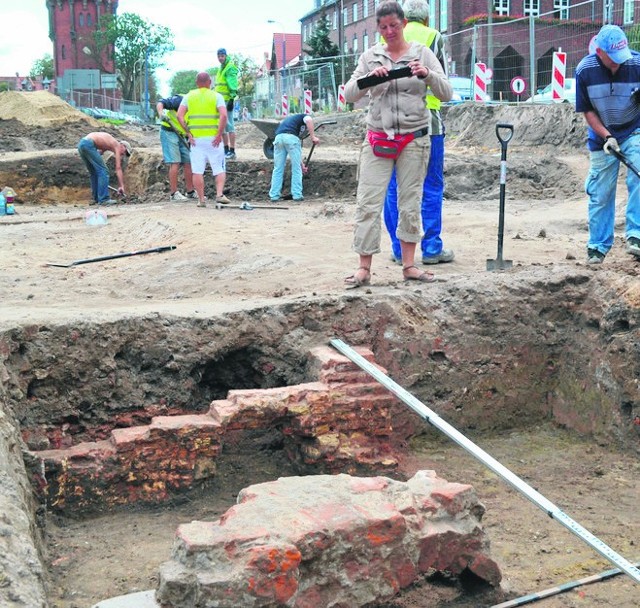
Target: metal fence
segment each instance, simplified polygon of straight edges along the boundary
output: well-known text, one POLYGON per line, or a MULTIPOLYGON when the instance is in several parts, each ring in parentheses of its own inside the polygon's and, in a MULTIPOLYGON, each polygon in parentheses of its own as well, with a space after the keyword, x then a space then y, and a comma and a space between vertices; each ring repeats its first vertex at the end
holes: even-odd
POLYGON ((517 77, 525 80, 527 97, 551 82, 553 52, 561 50, 567 54, 565 77, 573 77, 579 61, 590 52, 590 42, 604 23, 613 20, 617 23, 623 23, 623 15, 613 13, 602 0, 588 0, 579 2, 562 4, 563 8, 546 13, 517 18, 493 16, 491 20, 484 19, 470 28, 445 37, 447 53, 451 59, 450 72, 461 76, 470 77, 473 73, 473 67, 476 62, 484 62, 492 74, 487 90, 493 100, 516 101, 516 96, 511 89, 511 81, 517 77))
MULTIPOLYGON (((607 22, 623 24, 630 20, 621 2, 615 8, 610 0, 557 0, 554 11, 515 18, 511 15, 478 15, 478 22, 464 30, 444 36, 449 63, 449 73, 470 78, 475 63, 484 62, 493 74, 488 84, 488 92, 494 101, 518 101, 528 97, 551 82, 553 52, 561 50, 567 53, 566 78, 573 78, 578 62, 590 52, 589 44, 602 25, 607 22), (512 80, 517 77, 525 80, 526 90, 517 97, 511 89, 512 80)), ((260 80, 253 98, 242 99, 242 104, 251 108, 255 118, 278 115, 283 91, 288 95, 290 112, 300 111, 304 86, 313 90, 314 111, 335 111, 337 107, 337 86, 349 80, 360 54, 351 54, 322 59, 326 64, 324 75, 312 76, 313 70, 319 70, 321 66, 313 66, 313 60, 306 59, 297 67, 273 74, 260 80)), ((620 26, 628 31, 632 24, 620 26)))
POLYGON ((283 95, 287 95, 288 113, 304 112, 304 90, 310 90, 312 94, 312 111, 317 112, 327 112, 336 110, 338 101, 338 86, 341 80, 341 67, 344 62, 349 75, 353 70, 354 61, 357 61, 357 56, 349 55, 348 56, 306 60, 295 66, 290 66, 285 69, 259 79, 256 83, 255 93, 252 97, 239 99, 241 107, 249 107, 253 118, 273 117, 282 114, 282 103, 283 95))
MULTIPOLYGON (((485 63, 492 74, 487 91, 494 101, 519 101, 528 97, 551 82, 553 52, 561 50, 567 54, 565 77, 572 78, 578 63, 589 51, 590 42, 603 24, 633 22, 633 15, 627 15, 629 4, 618 3, 615 11, 611 0, 556 0, 554 11, 515 18, 510 15, 478 15, 476 23, 464 30, 444 36, 449 63, 449 73, 467 77, 472 76, 474 63, 485 63), (516 96, 510 87, 514 78, 523 79, 527 85, 521 96, 516 96)), ((360 57, 358 53, 318 59, 305 58, 296 65, 291 65, 257 79, 253 95, 241 98, 236 102, 235 117, 240 121, 255 118, 267 118, 282 115, 283 94, 287 96, 288 113, 304 112, 304 90, 312 91, 312 111, 317 112, 333 112, 338 110, 338 86, 349 79, 360 57)), ((118 103, 118 111, 144 118, 144 111, 138 103, 104 99, 101 105, 107 108, 118 103)), ((72 91, 73 100, 77 106, 94 107, 96 93, 72 91)), ((632 24, 620 26, 628 31, 632 24)))

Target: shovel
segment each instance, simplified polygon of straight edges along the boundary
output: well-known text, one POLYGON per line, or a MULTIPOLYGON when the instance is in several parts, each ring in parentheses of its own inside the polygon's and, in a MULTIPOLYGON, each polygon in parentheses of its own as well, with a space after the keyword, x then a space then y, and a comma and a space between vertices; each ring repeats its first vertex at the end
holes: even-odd
POLYGON ((640 170, 620 151, 613 149, 611 150, 613 155, 617 158, 631 170, 636 176, 640 178, 640 170))
POLYGON ((113 254, 78 260, 67 263, 60 263, 50 262, 45 265, 50 266, 67 268, 83 264, 112 260, 127 257, 147 254, 152 253, 160 253, 175 250, 177 246, 173 245, 168 246, 162 246, 149 249, 113 254))
POLYGON ((230 208, 243 210, 247 211, 251 211, 255 209, 289 209, 289 206, 259 205, 253 205, 246 201, 238 205, 228 204, 216 203, 215 208, 218 209, 230 208))
POLYGON ((125 196, 119 194, 119 190, 116 188, 109 185, 108 188, 115 193, 121 199, 123 203, 126 203, 127 201, 125 196))
POLYGON ((507 145, 513 135, 513 126, 508 124, 496 124, 496 135, 501 145, 500 195, 499 219, 498 234, 497 257, 495 260, 487 258, 486 267, 488 271, 507 269, 513 266, 512 260, 503 260, 503 243, 504 223, 505 201, 506 177, 506 167, 507 145), (500 129, 505 131, 505 135, 501 135, 500 129))

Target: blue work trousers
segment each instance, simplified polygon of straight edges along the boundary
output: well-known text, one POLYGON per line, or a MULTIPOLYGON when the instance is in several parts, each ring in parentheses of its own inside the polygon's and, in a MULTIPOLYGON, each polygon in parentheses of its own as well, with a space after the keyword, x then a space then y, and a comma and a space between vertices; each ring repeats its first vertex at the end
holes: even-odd
POLYGON ((110 198, 109 189, 109 173, 106 165, 94 142, 86 138, 82 138, 78 145, 78 151, 88 170, 89 171, 93 201, 99 203, 106 201, 110 198))
MULTIPOLYGON (((589 238, 587 247, 605 254, 610 250, 614 241, 615 207, 616 189, 620 162, 615 156, 607 154, 603 151, 591 151, 590 156, 590 168, 585 183, 585 190, 589 197, 588 208, 589 238)), ((632 237, 640 238, 640 179, 631 170, 627 170, 626 181, 628 196, 626 210, 625 239, 632 237)), ((640 131, 635 131, 620 144, 621 152, 631 164, 640 169, 640 131)))
MULTIPOLYGON (((444 135, 434 135, 430 137, 431 143, 427 173, 423 185, 423 189, 421 209, 422 223, 424 235, 421 242, 422 256, 427 257, 435 256, 441 253, 443 245, 440 235, 442 227, 442 210, 444 187, 444 135)), ((393 256, 401 260, 401 253, 400 242, 396 235, 398 220, 397 187, 395 168, 387 190, 383 212, 385 225, 391 239, 393 256)))
POLYGON ((302 163, 301 140, 297 135, 289 134, 279 134, 275 137, 274 144, 274 165, 269 194, 270 200, 276 200, 280 198, 282 189, 285 167, 288 155, 291 163, 291 193, 293 200, 299 200, 303 198, 302 171, 302 163))

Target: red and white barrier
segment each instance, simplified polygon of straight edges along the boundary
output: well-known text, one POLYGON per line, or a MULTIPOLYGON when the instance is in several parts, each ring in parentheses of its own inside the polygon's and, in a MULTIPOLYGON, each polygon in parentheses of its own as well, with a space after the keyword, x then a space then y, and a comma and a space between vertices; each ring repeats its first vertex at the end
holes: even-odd
POLYGON ((281 115, 284 117, 288 116, 289 112, 288 97, 285 93, 282 96, 282 101, 281 106, 282 104, 282 110, 281 115))
POLYGON ((565 83, 566 65, 566 60, 567 54, 559 49, 558 51, 553 53, 552 64, 552 100, 555 102, 561 102, 565 100, 565 91, 564 87, 565 83))
POLYGON ((275 106, 275 115, 276 117, 280 117, 281 113, 281 108, 279 103, 276 103, 275 106))
POLYGON ((308 89, 307 88, 304 92, 304 113, 307 114, 311 114, 312 112, 312 91, 308 89))
POLYGON ((474 67, 474 82, 473 99, 474 101, 483 102, 486 100, 487 90, 487 68, 485 63, 476 63, 474 67))
POLYGON ((338 111, 344 111, 346 108, 345 90, 345 86, 344 84, 340 84, 338 88, 338 111))

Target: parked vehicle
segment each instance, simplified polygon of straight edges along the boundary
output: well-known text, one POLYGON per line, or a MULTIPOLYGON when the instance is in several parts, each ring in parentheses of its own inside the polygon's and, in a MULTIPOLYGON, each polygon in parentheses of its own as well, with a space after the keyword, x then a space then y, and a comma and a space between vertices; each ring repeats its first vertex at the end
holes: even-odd
MULTIPOLYGON (((537 93, 526 100, 529 102, 538 103, 553 103, 552 94, 552 84, 550 84, 545 87, 538 89, 537 93)), ((576 98, 576 82, 574 78, 565 78, 564 88, 565 92, 565 98, 563 102, 575 104, 576 98)))
MULTIPOLYGON (((463 102, 473 100, 473 82, 470 78, 455 76, 450 76, 448 81, 452 84, 453 90, 453 95, 450 103, 454 104, 463 102)), ((485 101, 491 101, 490 96, 485 93, 485 101)))

